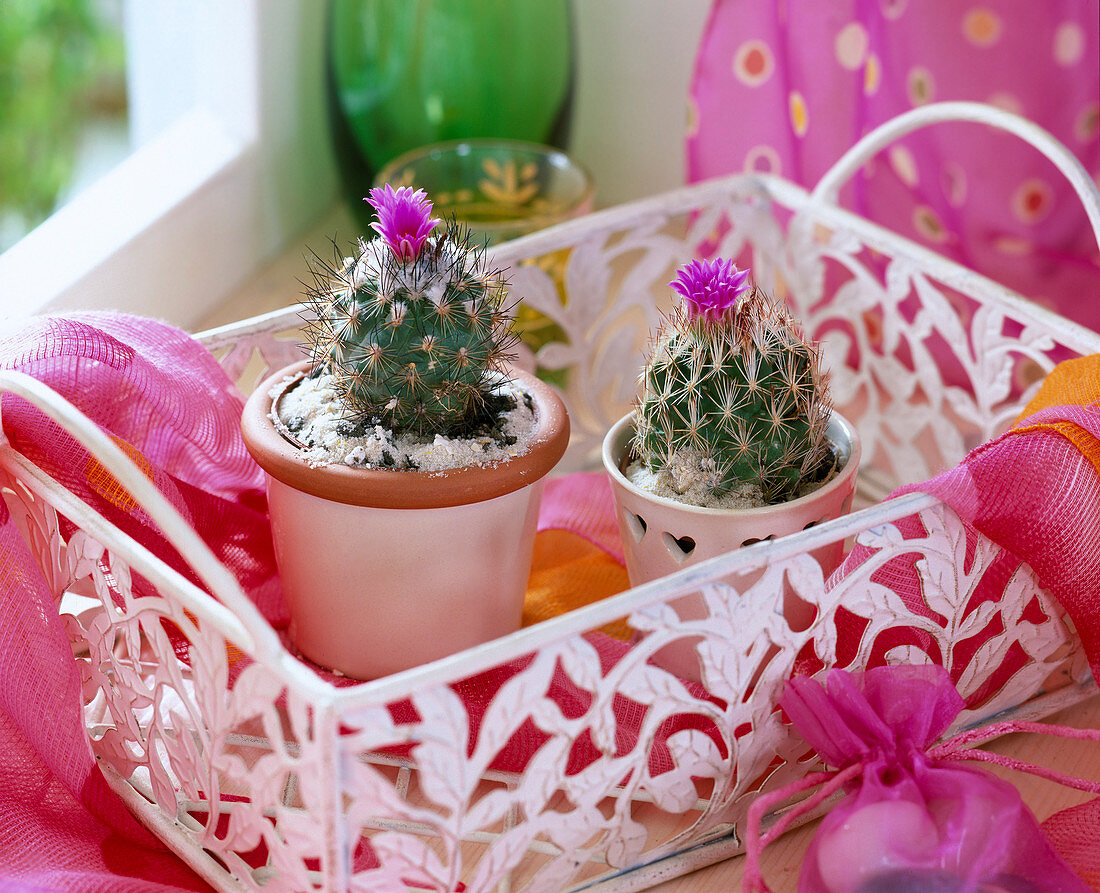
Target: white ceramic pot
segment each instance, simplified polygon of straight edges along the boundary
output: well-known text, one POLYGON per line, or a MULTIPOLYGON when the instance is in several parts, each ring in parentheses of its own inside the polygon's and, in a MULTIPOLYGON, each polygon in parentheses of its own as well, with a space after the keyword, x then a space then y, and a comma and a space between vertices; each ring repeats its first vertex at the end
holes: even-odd
MULTIPOLYGON (((842 465, 836 475, 812 493, 786 503, 747 510, 730 510, 696 507, 650 493, 632 483, 622 472, 630 459, 634 413, 621 418, 605 436, 602 452, 604 465, 610 479, 629 578, 634 586, 671 574, 688 566, 761 541, 799 532, 815 524, 841 516, 851 509, 861 448, 857 432, 845 418, 834 412, 826 429, 842 465)), ((702 669, 696 649, 698 638, 683 637, 655 652, 652 661, 686 680, 701 681, 702 669)), ((775 599, 792 629, 805 630, 813 621, 816 609, 788 592, 775 592, 775 599)), ((694 592, 672 603, 682 620, 701 620, 708 616, 703 596, 694 592)), ((842 559, 842 542, 812 552, 827 576, 842 559)), ((743 589, 757 579, 759 575, 740 575, 736 581, 743 589)))
MULTIPOLYGON (((633 436, 633 412, 619 420, 605 436, 602 453, 604 465, 611 482, 630 581, 635 586, 670 574, 687 566, 756 542, 796 533, 812 525, 841 516, 851 508, 861 450, 857 432, 847 420, 834 411, 826 433, 840 457, 841 467, 836 475, 812 493, 786 503, 745 510, 726 510, 692 506, 650 493, 632 483, 623 473, 633 436)), ((840 561, 841 544, 817 557, 827 575, 840 561)))
POLYGON ((511 375, 533 398, 538 428, 526 453, 493 466, 428 473, 329 466, 311 469, 270 421, 271 391, 280 381, 309 367, 303 362, 274 374, 257 388, 247 403, 241 425, 247 447, 267 474, 269 507, 276 557, 291 618, 289 636, 302 654, 314 662, 358 679, 371 679, 413 667, 519 629, 544 479, 563 454, 570 435, 564 404, 549 386, 524 372, 511 375))

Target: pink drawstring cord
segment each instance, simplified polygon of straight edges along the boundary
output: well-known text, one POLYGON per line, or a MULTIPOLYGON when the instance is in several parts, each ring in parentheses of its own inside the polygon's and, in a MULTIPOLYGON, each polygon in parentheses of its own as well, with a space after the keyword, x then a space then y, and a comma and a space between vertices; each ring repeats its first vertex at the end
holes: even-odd
POLYGON ((745 840, 746 860, 742 884, 743 890, 749 893, 772 893, 763 879, 758 860, 764 847, 785 832, 792 822, 813 809, 849 781, 863 772, 863 763, 855 763, 842 770, 815 773, 790 783, 775 791, 755 798, 747 815, 745 840), (818 784, 822 785, 814 794, 796 805, 777 820, 765 835, 761 835, 760 831, 763 818, 771 807, 802 791, 818 784))
POLYGON ((1032 722, 1008 721, 965 731, 926 752, 931 759, 985 762, 1024 772, 1055 782, 1064 786, 1092 793, 1100 793, 1100 782, 1094 782, 1061 773, 1051 769, 980 749, 966 749, 969 745, 1007 734, 1026 732, 1079 740, 1100 741, 1100 730, 1083 729, 1032 722))
POLYGON ((1080 740, 1100 741, 1100 730, 1076 728, 1035 722, 1017 721, 1007 721, 964 731, 927 751, 928 755, 933 758, 943 758, 972 744, 1013 733, 1033 733, 1080 740))
MULTIPOLYGON (((784 833, 793 822, 810 812, 849 781, 863 774, 863 762, 855 762, 842 769, 814 773, 754 799, 746 818, 745 843, 745 868, 742 881, 742 893, 772 893, 761 875, 760 858, 765 847, 784 833), (794 795, 818 785, 819 789, 811 796, 793 806, 777 820, 765 834, 761 834, 762 821, 770 809, 794 795)), ((1100 794, 1100 783, 1060 773, 1051 769, 984 750, 966 748, 970 745, 1008 734, 1026 732, 1080 740, 1100 741, 1100 730, 1083 729, 1032 722, 1008 721, 965 731, 925 752, 931 760, 956 761, 973 760, 1002 766, 1034 775, 1074 789, 1100 794)))

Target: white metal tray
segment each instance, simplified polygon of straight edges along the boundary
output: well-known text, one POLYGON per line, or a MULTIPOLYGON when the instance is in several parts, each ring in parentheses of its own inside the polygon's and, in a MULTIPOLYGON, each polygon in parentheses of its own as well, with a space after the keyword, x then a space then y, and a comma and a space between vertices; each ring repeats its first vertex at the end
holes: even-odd
MULTIPOLYGON (((961 116, 1013 130, 1045 151, 1072 180, 1100 233, 1100 196, 1068 152, 1032 125, 986 106, 927 106, 875 132, 845 157, 812 194, 777 178, 734 175, 603 212, 500 246, 496 261, 512 266, 513 293, 561 327, 557 339, 525 359, 562 379, 575 433, 563 470, 595 468, 602 433, 630 404, 643 345, 667 300, 672 272, 704 246, 750 265, 762 286, 789 299, 811 335, 822 339, 838 407, 858 425, 864 441, 863 507, 846 518, 731 554, 444 660, 363 685, 335 688, 294 657, 198 538, 114 443, 57 396, 23 375, 3 373, 0 385, 35 402, 70 429, 129 490, 191 563, 211 595, 184 580, 5 444, 0 446, 4 498, 20 507, 27 537, 57 593, 94 593, 93 607, 65 618, 84 669, 86 730, 102 770, 137 815, 213 885, 224 890, 500 890, 638 889, 740 851, 739 829, 755 791, 788 782, 811 767, 774 705, 799 653, 825 667, 936 660, 947 664, 972 702, 961 723, 978 724, 995 715, 1040 716, 1094 691, 1079 641, 1058 605, 1023 565, 981 613, 961 610, 1001 551, 934 498, 919 494, 881 503, 894 486, 927 478, 1008 426, 1058 359, 1100 351, 1099 337, 892 233, 835 207, 837 186, 882 145, 915 126, 961 116), (916 615, 870 574, 900 552, 916 554, 928 604, 946 623, 916 615), (810 552, 838 539, 879 548, 875 559, 829 590, 810 552), (508 662, 517 662, 474 728, 454 683, 508 662), (696 640, 704 686, 691 686, 646 660, 662 646, 688 636, 696 640), (590 631, 622 616, 646 635, 612 666, 602 665, 590 631), (536 728, 542 742, 522 772, 493 768, 512 735, 536 728), (783 589, 819 608, 813 626, 794 631, 773 606, 783 589), (867 622, 855 647, 838 647, 837 615, 842 610, 867 622), (702 621, 680 618, 676 599, 701 592, 710 615, 702 621), (1011 652, 1027 655, 1023 668, 994 690, 987 684, 1011 652), (975 654, 958 646, 998 617, 1004 629, 975 654), (134 572, 155 583, 163 598, 136 600, 126 584, 134 572), (163 629, 168 617, 190 643, 191 660, 182 663, 163 629), (917 514, 928 535, 901 541, 895 522, 917 514), (898 629, 919 631, 904 648, 881 646, 898 629), (229 673, 231 648, 250 659, 239 675, 229 673), (61 517, 78 532, 63 538, 61 517)), ((296 307, 198 335, 246 391, 266 372, 299 356, 296 307)))

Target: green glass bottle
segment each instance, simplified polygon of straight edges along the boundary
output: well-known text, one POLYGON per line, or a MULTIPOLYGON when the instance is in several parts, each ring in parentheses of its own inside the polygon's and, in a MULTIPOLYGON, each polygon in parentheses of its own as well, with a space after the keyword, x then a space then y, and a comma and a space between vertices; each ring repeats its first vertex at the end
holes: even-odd
POLYGON ((329 113, 338 163, 348 197, 357 213, 377 171, 387 162, 408 149, 442 141, 476 137, 510 138, 562 146, 567 139, 573 86, 573 28, 570 0, 330 0, 326 53, 329 113))

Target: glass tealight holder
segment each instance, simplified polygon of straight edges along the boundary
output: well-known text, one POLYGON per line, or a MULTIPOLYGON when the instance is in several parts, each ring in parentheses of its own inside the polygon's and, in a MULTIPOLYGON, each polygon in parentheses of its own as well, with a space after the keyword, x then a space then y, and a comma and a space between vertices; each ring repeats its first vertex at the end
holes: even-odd
POLYGON ((382 168, 375 179, 376 185, 407 186, 424 189, 432 201, 437 215, 445 219, 453 218, 469 226, 474 237, 494 245, 590 212, 594 201, 594 184, 588 172, 566 153, 553 147, 531 142, 495 139, 470 139, 429 145, 401 154, 382 168))

